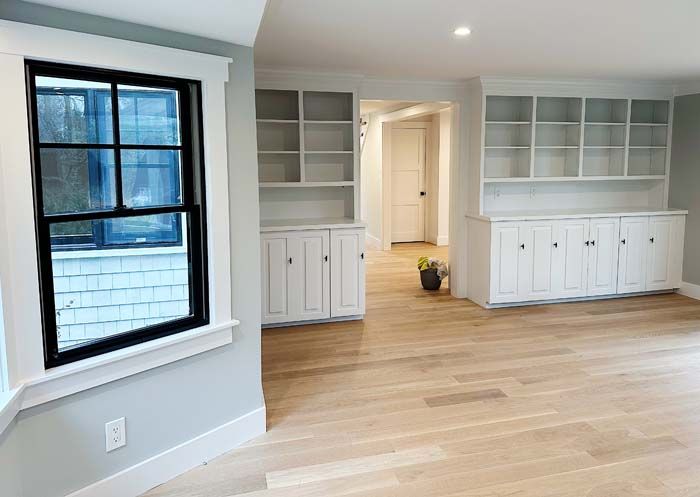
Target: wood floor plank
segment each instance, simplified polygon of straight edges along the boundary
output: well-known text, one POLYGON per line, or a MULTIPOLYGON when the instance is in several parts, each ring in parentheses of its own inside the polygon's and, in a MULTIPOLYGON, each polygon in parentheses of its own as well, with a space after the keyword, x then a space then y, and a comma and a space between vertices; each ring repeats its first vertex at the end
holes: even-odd
POLYGON ((268 415, 268 433, 146 494, 154 497, 700 497, 700 302, 672 294, 528 307, 485 310, 465 300, 452 299, 446 286, 435 292, 422 291, 414 262, 421 255, 447 258, 447 248, 421 244, 397 244, 392 251, 367 253, 367 314, 364 320, 265 330, 262 337, 263 381, 268 415))

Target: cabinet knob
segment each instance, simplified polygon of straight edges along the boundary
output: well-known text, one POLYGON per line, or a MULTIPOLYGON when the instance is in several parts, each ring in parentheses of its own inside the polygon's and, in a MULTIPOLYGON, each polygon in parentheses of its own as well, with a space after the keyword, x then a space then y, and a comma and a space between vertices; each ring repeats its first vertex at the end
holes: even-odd
POLYGON ((425 191, 421 191, 420 194, 420 196, 426 196, 426 192, 425 191))
POLYGON ((328 262, 328 255, 325 255, 324 257, 324 261, 327 262, 328 262))
POLYGON ((291 257, 288 259, 289 264, 291 265, 293 261, 291 257))
POLYGON ((554 245, 553 243, 554 248, 558 248, 558 242, 554 242, 554 245))
POLYGON ((361 259, 364 259, 364 253, 361 253, 360 255, 361 259))
POLYGON ((520 245, 520 247, 523 251, 525 249, 525 245, 524 243, 520 245))
POLYGON ((594 246, 595 246, 596 243, 594 239, 592 242, 591 240, 591 245, 594 246))
POLYGON ((650 241, 652 244, 655 242, 655 238, 653 237, 652 238, 651 236, 650 241))
POLYGON ((590 241, 586 241, 585 244, 586 246, 590 246, 590 241))
POLYGON ((621 242, 624 246, 626 243, 626 239, 622 239, 621 242))

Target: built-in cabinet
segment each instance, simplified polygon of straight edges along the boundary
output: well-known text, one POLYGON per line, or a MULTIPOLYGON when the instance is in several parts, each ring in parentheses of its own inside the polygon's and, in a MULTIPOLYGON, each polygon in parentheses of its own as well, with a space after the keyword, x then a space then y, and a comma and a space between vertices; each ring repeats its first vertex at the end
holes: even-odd
POLYGON ((262 324, 293 323, 363 315, 365 307, 364 227, 347 229, 326 229, 266 232, 261 234, 262 286, 262 324))
POLYGON ((680 286, 681 278, 685 215, 663 215, 623 217, 618 216, 553 220, 532 220, 497 222, 481 221, 490 224, 490 266, 488 304, 514 303, 612 295, 650 291, 671 290, 680 286))
POLYGON ((359 219, 359 147, 358 130, 359 104, 355 90, 338 88, 328 91, 316 87, 308 88, 299 87, 296 81, 270 80, 261 78, 257 80, 256 98, 259 193, 261 228, 262 285, 262 324, 267 325, 304 323, 363 317, 365 306, 364 225, 359 219))
POLYGON ((470 150, 466 174, 469 192, 467 199, 467 297, 483 306, 604 297, 671 290, 681 285, 685 212, 668 208, 670 146, 672 141, 673 91, 669 86, 590 81, 584 82, 475 78, 469 82, 470 112, 470 150))

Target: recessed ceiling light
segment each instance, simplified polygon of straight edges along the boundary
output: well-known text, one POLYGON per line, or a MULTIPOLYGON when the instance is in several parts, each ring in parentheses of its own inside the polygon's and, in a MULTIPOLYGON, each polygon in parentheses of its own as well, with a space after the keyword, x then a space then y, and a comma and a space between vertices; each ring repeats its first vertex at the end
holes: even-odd
POLYGON ((454 35, 461 37, 467 36, 471 34, 471 30, 469 27, 463 26, 464 27, 459 27, 454 30, 454 35))

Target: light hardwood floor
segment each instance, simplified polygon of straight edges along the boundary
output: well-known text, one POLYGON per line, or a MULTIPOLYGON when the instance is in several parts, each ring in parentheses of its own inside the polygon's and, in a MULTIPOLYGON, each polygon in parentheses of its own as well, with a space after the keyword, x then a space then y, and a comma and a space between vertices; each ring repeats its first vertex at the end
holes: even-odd
POLYGON ((421 291, 414 262, 420 254, 446 256, 446 249, 420 244, 397 245, 391 253, 370 252, 367 262, 367 315, 365 321, 269 330, 263 333, 263 366, 269 433, 251 443, 150 492, 147 496, 256 497, 433 497, 437 496, 506 497, 601 497, 700 496, 700 302, 676 295, 669 295, 486 311, 467 301, 452 299, 445 288, 435 293, 421 291))

